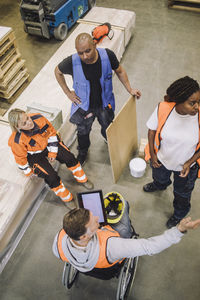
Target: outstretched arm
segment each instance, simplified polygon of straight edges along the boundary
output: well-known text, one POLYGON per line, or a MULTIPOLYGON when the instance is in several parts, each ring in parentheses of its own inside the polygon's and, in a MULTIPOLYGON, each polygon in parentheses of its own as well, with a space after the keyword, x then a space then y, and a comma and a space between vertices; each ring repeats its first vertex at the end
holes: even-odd
POLYGON ((120 64, 118 68, 114 70, 119 79, 122 83, 126 89, 131 95, 135 96, 139 99, 141 96, 141 92, 137 89, 132 89, 132 88, 129 81, 128 76, 124 68, 123 68, 120 64))
POLYGON ((108 258, 111 263, 117 260, 117 259, 121 259, 125 257, 133 257, 145 255, 153 255, 159 253, 173 245, 178 243, 181 239, 186 231, 190 229, 195 229, 200 226, 200 219, 193 221, 192 221, 190 217, 184 219, 180 222, 178 226, 165 231, 163 234, 146 239, 130 239, 114 238, 110 238, 108 242, 107 253, 108 258))
POLYGON ((58 66, 55 69, 55 76, 59 84, 63 91, 67 96, 75 105, 80 104, 81 104, 81 100, 80 99, 75 93, 75 92, 70 90, 69 87, 68 87, 63 74, 59 69, 58 66))

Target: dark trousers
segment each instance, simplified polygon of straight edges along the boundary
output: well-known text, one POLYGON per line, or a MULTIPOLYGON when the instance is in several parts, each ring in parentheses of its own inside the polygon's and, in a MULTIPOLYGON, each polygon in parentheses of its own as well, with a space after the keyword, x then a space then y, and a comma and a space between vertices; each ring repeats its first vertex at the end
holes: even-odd
POLYGON ((173 173, 174 177, 173 185, 174 201, 173 199, 174 212, 174 216, 179 219, 181 219, 185 217, 190 210, 191 205, 190 202, 192 190, 194 189, 195 182, 198 176, 198 171, 199 167, 197 163, 195 165, 190 168, 190 171, 187 177, 180 177, 180 172, 178 171, 172 171, 167 169, 162 165, 158 168, 153 168, 152 166, 152 174, 155 186, 159 189, 162 190, 169 186, 172 182, 170 178, 172 173, 173 173))
MULTIPOLYGON (((29 153, 27 158, 29 163, 29 164, 37 176, 43 178, 50 188, 54 188, 60 185, 60 178, 57 173, 49 162, 48 159, 48 150, 46 149, 41 153, 30 155, 29 153)), ((64 144, 60 142, 58 145, 58 151, 57 155, 56 160, 63 164, 64 162, 68 168, 76 165, 78 162, 74 155, 67 148, 64 144)))
POLYGON ((98 108, 94 110, 91 110, 85 111, 80 108, 71 116, 70 121, 72 123, 77 125, 77 129, 78 133, 77 132, 78 142, 78 147, 79 153, 84 154, 86 154, 90 145, 90 140, 89 135, 92 128, 92 125, 96 117, 98 121, 101 126, 101 132, 102 136, 106 139, 106 130, 114 118, 114 113, 112 109, 107 107, 105 109, 101 108, 98 108))

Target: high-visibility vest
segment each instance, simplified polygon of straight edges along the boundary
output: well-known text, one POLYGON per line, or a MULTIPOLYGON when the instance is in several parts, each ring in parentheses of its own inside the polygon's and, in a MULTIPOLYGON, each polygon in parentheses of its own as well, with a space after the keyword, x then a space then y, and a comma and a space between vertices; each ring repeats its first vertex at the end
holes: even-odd
MULTIPOLYGON (((81 108, 86 111, 89 109, 90 101, 90 82, 86 78, 83 71, 81 60, 77 53, 72 55, 73 77, 73 88, 76 94, 81 100, 81 104, 76 105, 72 102, 71 111, 71 117, 75 113, 78 108, 81 108)), ((101 62, 102 74, 100 79, 100 83, 102 91, 101 94, 102 100, 102 104, 103 108, 111 106, 114 112, 115 108, 115 100, 113 92, 112 77, 112 69, 110 61, 106 50, 102 48, 97 48, 98 52, 100 56, 101 62)))
MULTIPOLYGON (((123 260, 118 260, 112 263, 109 262, 107 256, 107 242, 109 238, 114 237, 118 237, 120 236, 118 232, 114 230, 108 225, 107 225, 102 228, 97 230, 97 235, 99 243, 99 257, 97 262, 94 268, 107 268, 111 267, 117 263, 119 263, 123 260)), ((62 243, 63 239, 66 235, 65 231, 63 229, 59 232, 57 242, 57 247, 60 258, 64 261, 69 262, 64 252, 62 247, 62 243)))
MULTIPOLYGON (((161 132, 165 123, 176 104, 175 102, 160 102, 158 106, 158 125, 155 136, 154 143, 154 150, 156 154, 160 148, 161 144, 161 140, 162 140, 161 136, 161 132)), ((147 161, 151 158, 150 153, 149 147, 149 143, 148 143, 145 148, 145 160, 147 161)), ((199 110, 198 114, 199 128, 199 141, 196 148, 196 152, 199 151, 200 147, 200 107, 199 110)), ((200 167, 200 157, 197 161, 200 167)), ((200 168, 199 170, 198 177, 200 177, 200 168)))

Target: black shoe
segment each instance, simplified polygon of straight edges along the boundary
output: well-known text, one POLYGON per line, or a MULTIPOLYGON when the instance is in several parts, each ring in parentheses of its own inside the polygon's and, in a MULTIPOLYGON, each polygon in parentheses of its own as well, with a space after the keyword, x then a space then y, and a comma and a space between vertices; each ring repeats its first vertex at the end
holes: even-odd
POLYGON ((77 157, 77 159, 80 163, 82 166, 83 166, 85 162, 87 157, 87 153, 79 153, 77 157))
POLYGON ((181 219, 176 218, 173 214, 168 220, 166 224, 166 227, 169 229, 177 225, 181 220, 181 219))
POLYGON ((155 182, 150 182, 152 183, 149 183, 143 186, 143 190, 146 192, 153 192, 159 190, 164 190, 167 188, 161 189, 157 188, 155 184, 153 183, 155 182))

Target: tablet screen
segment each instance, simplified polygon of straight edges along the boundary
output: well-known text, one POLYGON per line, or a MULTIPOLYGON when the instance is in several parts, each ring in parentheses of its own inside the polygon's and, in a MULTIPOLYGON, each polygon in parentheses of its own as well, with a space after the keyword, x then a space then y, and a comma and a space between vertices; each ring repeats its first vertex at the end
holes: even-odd
POLYGON ((78 198, 79 206, 88 209, 92 212, 94 216, 99 216, 99 223, 103 225, 107 224, 106 214, 105 214, 103 198, 101 189, 100 191, 99 189, 98 191, 96 191, 80 193, 77 194, 78 198))

